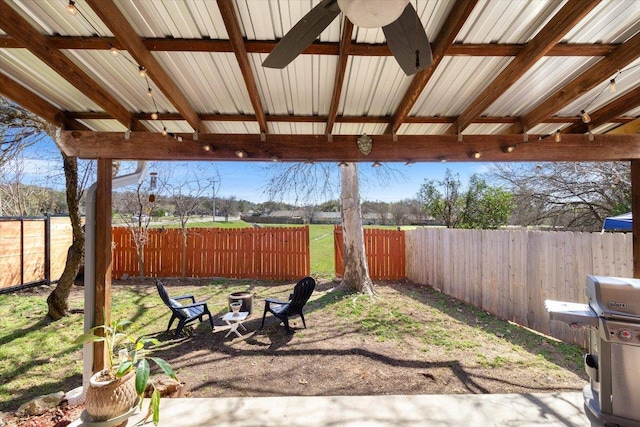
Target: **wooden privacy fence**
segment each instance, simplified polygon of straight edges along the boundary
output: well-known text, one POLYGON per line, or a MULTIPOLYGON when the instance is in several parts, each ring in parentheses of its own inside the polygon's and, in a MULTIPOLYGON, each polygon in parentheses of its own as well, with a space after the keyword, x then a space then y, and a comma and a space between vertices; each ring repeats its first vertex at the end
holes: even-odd
MULTIPOLYGON (((186 250, 182 248, 183 235, 181 229, 150 229, 148 241, 144 249, 145 275, 149 277, 182 277, 183 267, 187 277, 213 277, 250 278, 266 280, 285 280, 298 279, 310 274, 309 227, 243 228, 188 228, 186 236, 186 250)), ((131 233, 127 227, 113 227, 114 248, 112 272, 113 278, 120 278, 123 274, 138 275, 139 271, 135 247, 131 233)))
MULTIPOLYGON (((405 270, 405 232, 401 230, 381 229, 364 228, 364 232, 365 250, 371 279, 378 280, 394 280, 406 277, 405 270)), ((337 277, 342 277, 343 273, 343 237, 341 225, 334 228, 334 254, 335 273, 337 277)))
POLYGON ((585 233, 563 232, 433 229, 424 228, 407 231, 407 277, 416 282, 431 285, 447 294, 479 307, 488 312, 564 341, 586 346, 587 335, 584 329, 575 331, 562 322, 550 321, 544 306, 544 299, 586 303, 585 290, 586 276, 590 274, 606 276, 633 277, 632 235, 624 233, 585 233))
POLYGON ((47 217, 38 218, 0 218, 0 289, 10 288, 39 283, 47 283, 58 280, 62 274, 66 261, 68 249, 72 242, 72 232, 69 217, 47 217))

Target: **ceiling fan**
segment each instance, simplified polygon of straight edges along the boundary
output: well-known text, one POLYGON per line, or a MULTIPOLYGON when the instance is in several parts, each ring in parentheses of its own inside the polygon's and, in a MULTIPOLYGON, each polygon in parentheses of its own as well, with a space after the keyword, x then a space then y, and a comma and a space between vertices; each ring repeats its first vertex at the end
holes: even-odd
POLYGON ((329 25, 342 11, 354 25, 367 28, 373 28, 382 27, 388 45, 393 55, 400 66, 407 75, 411 75, 431 65, 432 61, 432 54, 429 42, 419 17, 409 0, 323 0, 303 17, 277 44, 265 60, 262 65, 269 68, 284 68, 309 46, 329 25))

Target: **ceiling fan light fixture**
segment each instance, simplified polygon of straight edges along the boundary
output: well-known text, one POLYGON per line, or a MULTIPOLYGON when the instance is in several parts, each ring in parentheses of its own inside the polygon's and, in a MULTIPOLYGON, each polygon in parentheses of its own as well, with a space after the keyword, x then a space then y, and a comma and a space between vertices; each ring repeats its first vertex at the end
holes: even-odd
POLYGON ((397 20, 409 3, 409 0, 336 0, 340 9, 349 19, 353 24, 360 27, 369 28, 383 27, 397 20))

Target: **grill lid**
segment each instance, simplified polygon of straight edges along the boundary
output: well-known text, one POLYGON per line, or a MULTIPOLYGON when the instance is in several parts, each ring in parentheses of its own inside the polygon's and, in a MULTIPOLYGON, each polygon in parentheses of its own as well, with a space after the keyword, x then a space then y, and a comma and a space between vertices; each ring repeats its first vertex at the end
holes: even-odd
POLYGON ((587 275, 586 288, 585 292, 589 302, 589 306, 595 311, 596 315, 607 318, 613 318, 640 321, 640 279, 587 275))

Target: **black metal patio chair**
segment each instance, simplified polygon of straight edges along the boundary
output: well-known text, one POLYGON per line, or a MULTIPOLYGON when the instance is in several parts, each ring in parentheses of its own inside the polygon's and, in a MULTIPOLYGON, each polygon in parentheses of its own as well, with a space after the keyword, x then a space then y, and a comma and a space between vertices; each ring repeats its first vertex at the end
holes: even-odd
POLYGON ((310 297, 316 285, 316 281, 311 277, 305 277, 298 282, 294 288, 293 292, 290 296, 288 301, 282 301, 270 298, 265 298, 265 305, 261 328, 263 327, 267 312, 271 312, 274 316, 284 323, 287 333, 291 333, 288 318, 297 315, 301 317, 305 329, 306 325, 303 313, 303 308, 310 297))
POLYGON ((183 295, 170 298, 162 282, 157 279, 156 285, 159 295, 166 306, 171 310, 172 315, 167 328, 168 332, 176 318, 178 321, 175 337, 179 336, 185 326, 197 320, 201 322, 205 320, 204 316, 208 316, 212 331, 214 330, 214 326, 213 319, 206 302, 196 302, 194 295, 183 295), (182 300, 190 300, 192 304, 184 305, 178 302, 182 300))

